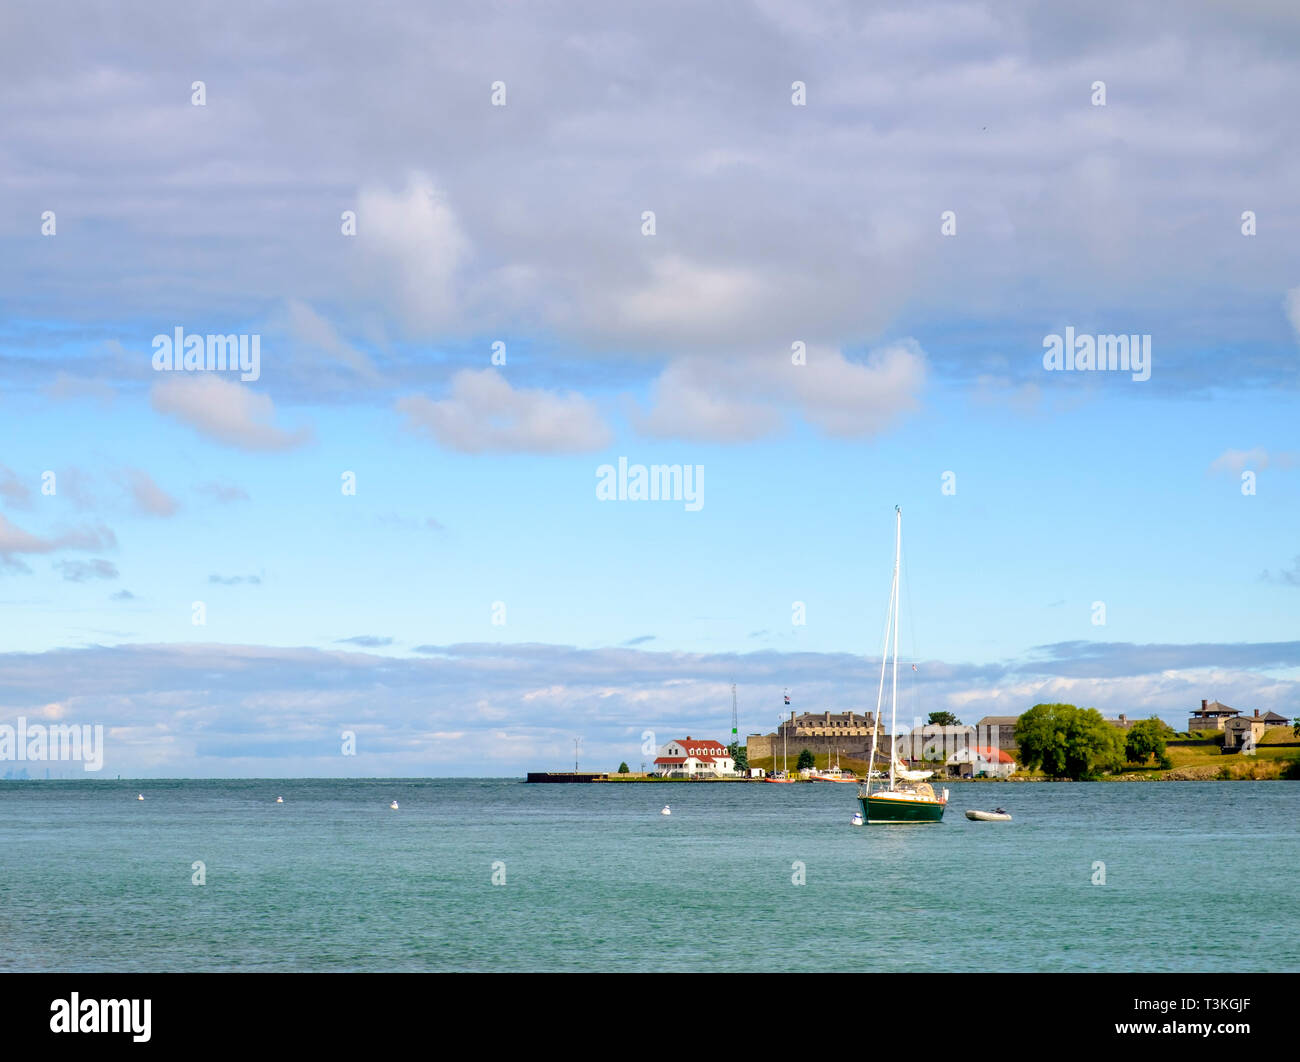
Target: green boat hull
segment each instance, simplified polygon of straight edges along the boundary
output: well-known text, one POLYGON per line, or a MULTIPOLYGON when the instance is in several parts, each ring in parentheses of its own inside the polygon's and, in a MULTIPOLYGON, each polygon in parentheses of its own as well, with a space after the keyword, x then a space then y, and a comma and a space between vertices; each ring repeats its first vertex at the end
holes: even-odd
POLYGON ((870 824, 907 823, 922 823, 941 822, 946 805, 937 801, 921 801, 899 800, 873 796, 858 797, 863 809, 865 821, 870 824))

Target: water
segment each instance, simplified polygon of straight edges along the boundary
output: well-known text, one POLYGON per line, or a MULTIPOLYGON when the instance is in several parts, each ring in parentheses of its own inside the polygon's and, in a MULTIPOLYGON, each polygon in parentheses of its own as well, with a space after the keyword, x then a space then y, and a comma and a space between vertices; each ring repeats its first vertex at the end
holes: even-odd
POLYGON ((1300 866, 1300 783, 956 784, 942 825, 852 827, 853 786, 670 784, 527 785, 515 780, 455 780, 263 780, 0 783, 0 970, 119 971, 281 970, 292 971, 768 970, 1065 971, 1278 971, 1299 969, 1296 869, 1300 866), (962 811, 1003 805, 1016 816, 1010 824, 968 822, 962 811), (195 860, 206 865, 206 885, 192 885, 195 860), (505 863, 505 885, 492 885, 493 862, 505 863), (802 861, 806 885, 791 884, 802 861), (1092 884, 1101 861, 1106 884, 1092 884))

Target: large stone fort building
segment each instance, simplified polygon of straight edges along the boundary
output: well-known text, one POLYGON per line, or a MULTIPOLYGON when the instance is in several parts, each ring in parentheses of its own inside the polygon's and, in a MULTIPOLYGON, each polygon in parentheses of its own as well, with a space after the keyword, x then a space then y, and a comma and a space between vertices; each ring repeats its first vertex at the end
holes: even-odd
MULTIPOLYGON (((825 753, 862 758, 870 755, 875 713, 805 713, 797 715, 792 711, 788 719, 783 720, 775 732, 767 735, 752 734, 747 736, 746 748, 749 759, 781 756, 783 738, 790 757, 796 758, 800 750, 807 748, 816 754, 825 753)), ((882 732, 878 739, 878 753, 889 753, 889 737, 882 732)))

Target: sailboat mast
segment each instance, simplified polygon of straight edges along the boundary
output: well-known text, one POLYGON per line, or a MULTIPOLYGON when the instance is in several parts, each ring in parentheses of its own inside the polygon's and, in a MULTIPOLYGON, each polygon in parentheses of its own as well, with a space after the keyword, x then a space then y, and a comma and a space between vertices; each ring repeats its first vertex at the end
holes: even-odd
POLYGON ((877 705, 873 718, 873 726, 871 754, 868 770, 866 792, 870 793, 872 773, 875 769, 881 713, 883 705, 883 691, 888 662, 888 655, 890 631, 894 610, 894 592, 897 581, 897 571, 895 571, 894 579, 891 584, 882 651, 881 674, 878 689, 877 705))
POLYGON ((892 792, 895 785, 895 764, 897 757, 893 743, 896 729, 897 672, 899 591, 901 552, 901 507, 896 506, 896 556, 894 570, 893 631, 894 651, 892 685, 891 718, 890 788, 892 792))

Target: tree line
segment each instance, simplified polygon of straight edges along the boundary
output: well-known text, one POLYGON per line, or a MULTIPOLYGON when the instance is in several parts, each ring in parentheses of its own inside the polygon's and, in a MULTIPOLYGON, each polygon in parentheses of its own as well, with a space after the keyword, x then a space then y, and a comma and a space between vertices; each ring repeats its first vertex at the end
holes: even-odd
POLYGON ((1136 722, 1124 731, 1109 722, 1094 708, 1081 709, 1071 704, 1036 704, 1018 718, 1014 733, 1021 763, 1029 769, 1040 769, 1050 777, 1077 780, 1093 780, 1120 770, 1126 763, 1147 765, 1153 761, 1158 768, 1167 769, 1172 766, 1166 750, 1167 739, 1175 731, 1156 716, 1136 722))

